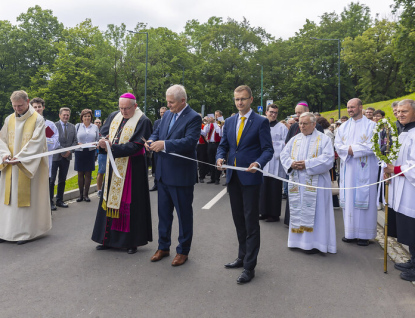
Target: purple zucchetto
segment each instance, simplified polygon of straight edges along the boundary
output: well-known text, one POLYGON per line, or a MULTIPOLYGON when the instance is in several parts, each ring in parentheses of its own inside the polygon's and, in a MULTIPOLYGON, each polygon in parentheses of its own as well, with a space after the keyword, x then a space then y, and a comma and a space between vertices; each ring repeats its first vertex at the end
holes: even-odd
POLYGON ((135 100, 136 99, 134 95, 131 93, 125 93, 121 95, 120 98, 124 98, 131 99, 135 100))
POLYGON ((307 103, 303 102, 301 102, 296 105, 306 106, 304 107, 309 107, 307 103))

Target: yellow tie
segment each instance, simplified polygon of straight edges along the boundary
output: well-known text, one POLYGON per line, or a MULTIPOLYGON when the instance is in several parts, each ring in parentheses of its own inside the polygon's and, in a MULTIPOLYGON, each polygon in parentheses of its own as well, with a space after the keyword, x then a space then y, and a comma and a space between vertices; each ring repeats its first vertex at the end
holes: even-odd
MULTIPOLYGON (((241 122, 238 130, 237 141, 237 147, 239 144, 239 142, 243 131, 245 119, 246 119, 245 117, 241 117, 241 122)), ((235 156, 234 164, 236 167, 236 158, 235 156)))
POLYGON ((245 117, 241 117, 241 123, 238 131, 237 140, 237 145, 239 145, 239 142, 243 131, 245 119, 246 119, 245 117))

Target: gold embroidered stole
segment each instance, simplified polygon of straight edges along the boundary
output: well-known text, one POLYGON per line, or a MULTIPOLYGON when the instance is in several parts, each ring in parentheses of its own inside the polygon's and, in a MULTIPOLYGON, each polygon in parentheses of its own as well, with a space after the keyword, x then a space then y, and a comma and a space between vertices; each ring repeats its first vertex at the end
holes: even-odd
MULTIPOLYGON (((301 198, 300 195, 300 190, 298 185, 289 183, 288 187, 289 189, 290 211, 291 232, 296 233, 313 232, 314 226, 315 212, 317 196, 317 189, 312 188, 318 186, 319 175, 312 175, 314 176, 307 175, 305 178, 306 185, 301 198)), ((307 152, 306 159, 317 158, 321 151, 321 137, 317 132, 317 135, 311 137, 310 143, 307 152)), ((307 138, 301 133, 292 138, 296 138, 293 143, 291 154, 291 159, 295 161, 299 160, 298 158, 300 151, 300 149, 307 146, 307 138)), ((300 184, 300 178, 299 174, 302 172, 295 170, 290 174, 289 180, 300 184)))
MULTIPOLYGON (((30 206, 31 186, 31 180, 25 174, 18 171, 18 207, 26 207, 30 206)), ((22 137, 20 150, 29 142, 33 135, 36 125, 36 121, 38 116, 38 112, 34 112, 25 122, 24 124, 22 137)), ((8 146, 11 153, 14 158, 15 127, 16 123, 16 118, 15 114, 12 114, 9 119, 8 124, 8 146)), ((11 197, 12 175, 12 165, 7 165, 4 172, 6 174, 5 195, 4 204, 10 205, 11 197)))
MULTIPOLYGON (((115 161, 116 166, 120 174, 121 178, 118 178, 113 171, 111 179, 111 184, 110 188, 106 180, 104 190, 102 208, 107 211, 107 217, 118 218, 119 216, 119 211, 124 187, 124 183, 129 157, 123 157, 121 158, 116 158, 115 161)), ((128 120, 123 128, 121 135, 119 138, 119 144, 124 144, 128 142, 134 133, 139 120, 143 114, 141 110, 137 108, 133 117, 128 120)), ((109 134, 109 140, 112 142, 119 127, 123 119, 122 113, 118 113, 111 122, 109 134)), ((106 170, 108 173, 110 162, 109 157, 107 157, 106 170)))

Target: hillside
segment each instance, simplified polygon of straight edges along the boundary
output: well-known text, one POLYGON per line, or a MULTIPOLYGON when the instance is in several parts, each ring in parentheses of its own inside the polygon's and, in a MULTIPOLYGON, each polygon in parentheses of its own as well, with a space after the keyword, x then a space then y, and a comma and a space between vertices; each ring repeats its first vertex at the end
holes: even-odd
MULTIPOLYGON (((399 98, 368 104, 364 104, 363 107, 365 109, 369 107, 372 107, 376 109, 380 109, 384 111, 386 113, 386 117, 394 118, 391 106, 392 102, 397 101, 399 101, 405 99, 415 99, 415 93, 411 93, 413 94, 403 96, 399 98)), ((331 118, 332 116, 336 121, 338 118, 338 109, 335 109, 337 110, 326 112, 320 114, 327 119, 331 118)), ((341 116, 348 115, 346 108, 342 108, 341 111, 341 116)))

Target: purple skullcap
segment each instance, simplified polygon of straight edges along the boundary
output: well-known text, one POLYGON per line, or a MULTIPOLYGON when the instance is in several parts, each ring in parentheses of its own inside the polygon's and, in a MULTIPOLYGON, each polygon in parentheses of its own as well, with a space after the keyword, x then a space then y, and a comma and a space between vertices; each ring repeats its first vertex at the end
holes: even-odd
POLYGON ((135 100, 136 99, 134 95, 131 93, 125 93, 121 95, 120 98, 124 98, 131 99, 135 100))
POLYGON ((297 105, 301 105, 307 107, 309 107, 307 103, 301 102, 302 103, 298 103, 297 105))

